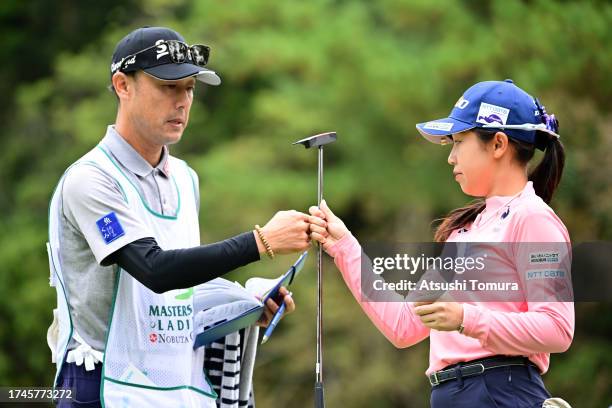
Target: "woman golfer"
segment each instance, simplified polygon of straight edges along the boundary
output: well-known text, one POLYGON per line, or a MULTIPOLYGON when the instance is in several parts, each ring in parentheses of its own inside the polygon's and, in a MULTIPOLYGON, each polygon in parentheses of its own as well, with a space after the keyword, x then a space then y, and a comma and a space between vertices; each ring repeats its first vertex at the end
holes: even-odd
MULTIPOLYGON (((327 253, 332 256, 346 283, 364 311, 382 333, 397 347, 408 347, 430 337, 430 363, 426 373, 432 385, 431 407, 541 407, 550 396, 540 377, 549 368, 550 354, 564 352, 571 345, 574 329, 574 311, 572 301, 552 301, 526 299, 521 302, 362 302, 361 289, 361 246, 323 201, 320 208, 311 207, 311 237, 320 242, 327 253)), ((449 117, 416 125, 418 130, 430 142, 453 145, 447 161, 453 168, 453 175, 465 194, 484 199, 452 211, 445 217, 435 233, 435 240, 440 242, 569 243, 569 235, 563 223, 548 205, 560 181, 564 164, 564 151, 558 135, 558 123, 537 100, 518 87, 510 80, 481 82, 470 87, 456 103, 449 117), (527 166, 536 149, 545 151, 541 161, 530 173, 527 166)), ((515 274, 525 283, 529 263, 549 263, 547 271, 554 270, 559 257, 551 254, 525 254, 529 259, 504 259, 508 274, 515 274)), ((530 279, 560 279, 554 274, 533 274, 530 279)))

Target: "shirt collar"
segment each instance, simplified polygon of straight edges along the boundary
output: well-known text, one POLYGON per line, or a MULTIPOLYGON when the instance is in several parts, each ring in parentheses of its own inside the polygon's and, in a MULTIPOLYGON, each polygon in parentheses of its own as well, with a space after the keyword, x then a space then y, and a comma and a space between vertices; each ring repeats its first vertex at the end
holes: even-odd
POLYGON ((158 169, 164 176, 169 177, 169 169, 168 165, 169 153, 167 146, 163 146, 161 159, 157 166, 153 167, 118 133, 114 125, 109 125, 105 136, 101 142, 109 149, 112 154, 122 165, 135 174, 141 177, 149 175, 154 169, 158 169))
POLYGON ((512 196, 492 196, 486 199, 486 212, 492 212, 496 211, 503 206, 507 204, 511 201, 515 202, 521 199, 535 194, 532 181, 528 181, 525 186, 523 190, 517 194, 512 196))

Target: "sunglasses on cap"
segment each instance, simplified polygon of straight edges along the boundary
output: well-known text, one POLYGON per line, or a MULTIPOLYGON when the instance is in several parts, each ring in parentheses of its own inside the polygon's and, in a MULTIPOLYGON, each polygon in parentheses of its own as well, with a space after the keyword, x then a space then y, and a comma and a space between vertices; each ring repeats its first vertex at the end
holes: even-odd
POLYGON ((210 47, 202 44, 195 44, 190 46, 183 42, 176 40, 158 40, 155 45, 146 48, 123 58, 114 67, 113 73, 120 71, 125 72, 171 63, 191 63, 203 67, 208 63, 210 52, 210 47))

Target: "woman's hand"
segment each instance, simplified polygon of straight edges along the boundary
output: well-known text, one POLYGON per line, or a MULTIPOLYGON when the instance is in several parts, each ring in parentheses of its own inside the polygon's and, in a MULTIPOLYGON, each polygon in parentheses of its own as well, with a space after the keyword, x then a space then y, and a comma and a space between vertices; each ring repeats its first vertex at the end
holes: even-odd
POLYGON ((422 323, 431 329, 442 331, 450 331, 457 330, 463 322, 463 307, 461 303, 455 302, 414 302, 414 311, 419 316, 422 323))
MULTIPOLYGON (((274 300, 270 298, 265 304, 264 313, 258 321, 257 325, 261 327, 266 327, 270 324, 272 320, 274 315, 280 306, 274 300)), ((295 309, 295 304, 291 296, 285 287, 281 287, 279 290, 280 295, 282 295, 283 301, 286 305, 285 310, 281 318, 288 314, 292 313, 295 309)))
POLYGON ((312 206, 308 209, 311 215, 309 218, 310 226, 310 238, 317 241, 322 245, 324 250, 327 251, 338 241, 348 234, 350 233, 341 219, 334 215, 327 205, 325 200, 322 200, 320 207, 312 206))

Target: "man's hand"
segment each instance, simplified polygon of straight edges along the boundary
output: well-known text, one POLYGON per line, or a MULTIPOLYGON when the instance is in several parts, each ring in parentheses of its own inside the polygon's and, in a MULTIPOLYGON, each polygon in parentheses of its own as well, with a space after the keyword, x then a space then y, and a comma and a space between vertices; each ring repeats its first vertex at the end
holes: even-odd
MULTIPOLYGON (((280 306, 272 299, 268 299, 265 306, 264 313, 260 319, 258 320, 257 325, 261 327, 267 327, 270 323, 274 315, 280 306)), ((286 305, 285 310, 281 318, 295 310, 295 304, 291 296, 285 287, 281 287, 279 290, 280 295, 283 297, 283 301, 286 305)))
MULTIPOLYGON (((306 250, 309 246, 310 240, 308 233, 309 228, 308 215, 294 210, 288 211, 280 211, 275 214, 261 230, 265 238, 268 242, 272 250, 276 254, 283 254, 306 250)), ((266 249, 257 232, 253 231, 260 254, 266 254, 266 249)))
POLYGON ((463 307, 461 303, 455 302, 414 302, 414 311, 419 316, 422 323, 427 327, 440 331, 450 331, 457 330, 463 322, 463 307))
POLYGON ((310 227, 310 237, 322 244, 324 250, 327 251, 338 241, 350 232, 349 231, 341 219, 334 215, 327 205, 325 200, 322 200, 320 208, 312 205, 309 210, 311 216, 309 217, 310 227))

